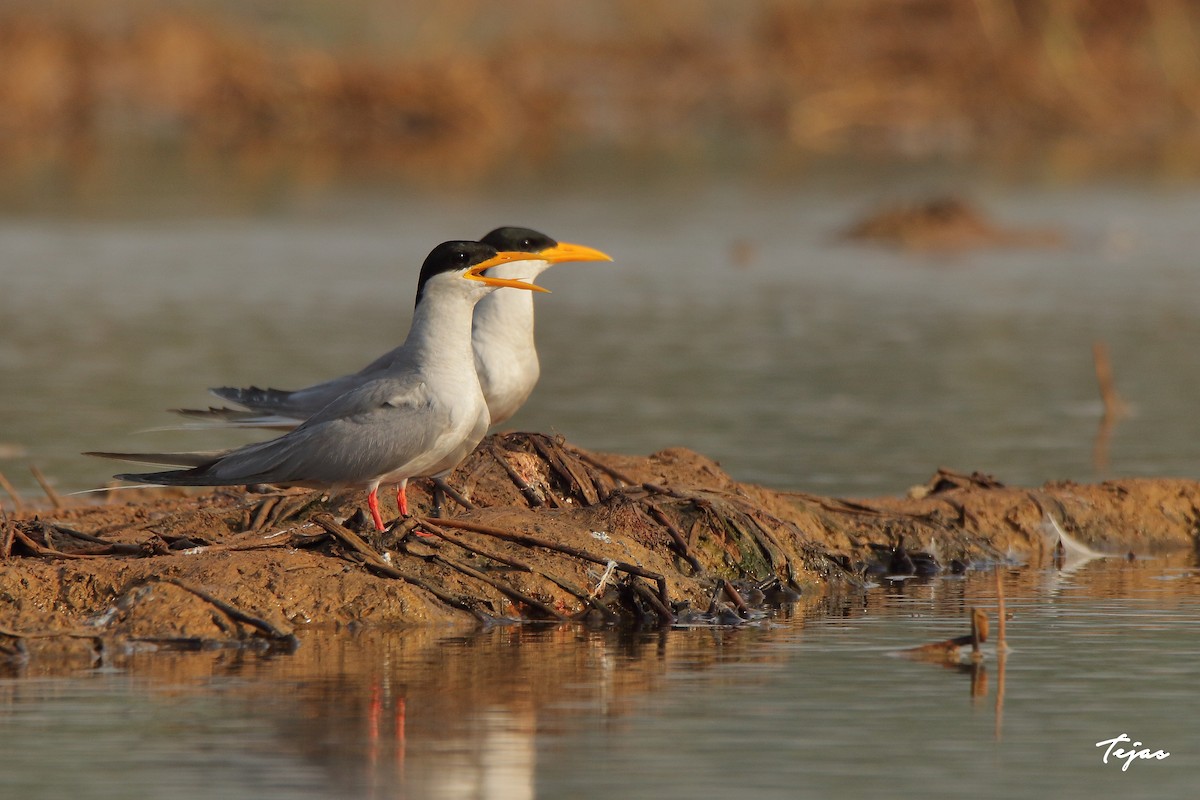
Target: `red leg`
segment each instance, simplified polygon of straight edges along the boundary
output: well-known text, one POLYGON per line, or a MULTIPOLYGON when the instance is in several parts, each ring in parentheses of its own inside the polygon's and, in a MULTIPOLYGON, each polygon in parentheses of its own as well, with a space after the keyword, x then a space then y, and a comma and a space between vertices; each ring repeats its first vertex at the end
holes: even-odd
POLYGON ((402 482, 398 485, 397 492, 397 503, 400 514, 405 517, 409 516, 408 506, 406 496, 406 482, 402 482))
MULTIPOLYGON (((409 515, 406 493, 406 480, 399 484, 397 491, 397 504, 402 516, 408 517, 409 515)), ((413 529, 413 533, 417 536, 422 537, 429 537, 433 535, 417 529, 413 529)))
POLYGON ((368 504, 376 530, 382 532, 386 530, 380 514, 377 494, 378 486, 372 488, 368 496, 368 504))

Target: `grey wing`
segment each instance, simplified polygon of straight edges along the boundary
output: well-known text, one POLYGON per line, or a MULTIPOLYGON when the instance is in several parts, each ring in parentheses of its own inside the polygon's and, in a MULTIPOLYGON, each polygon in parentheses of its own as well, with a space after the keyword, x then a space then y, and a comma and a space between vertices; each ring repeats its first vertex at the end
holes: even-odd
POLYGON ((213 474, 234 482, 307 483, 325 485, 363 485, 419 461, 438 445, 439 431, 446 425, 438 406, 432 403, 424 383, 417 380, 383 379, 369 382, 338 398, 289 434, 269 442, 248 446, 232 452, 212 468, 213 474))
MULTIPOLYGON (((209 390, 217 396, 262 414, 283 416, 301 421, 311 416, 340 396, 373 379, 407 369, 408 359, 402 346, 381 356, 358 372, 331 379, 299 390, 291 391, 271 389, 222 387, 209 390)), ((258 420, 264 427, 274 421, 267 417, 257 420, 252 417, 243 417, 229 421, 252 425, 258 420)))

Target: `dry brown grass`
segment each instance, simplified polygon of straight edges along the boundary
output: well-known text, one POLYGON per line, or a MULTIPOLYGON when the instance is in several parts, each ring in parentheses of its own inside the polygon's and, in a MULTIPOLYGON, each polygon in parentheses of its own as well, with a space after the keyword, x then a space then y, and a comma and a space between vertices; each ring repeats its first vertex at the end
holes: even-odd
POLYGON ((198 12, 135 3, 99 23, 83 9, 43 12, 28 4, 0 15, 0 146, 11 158, 46 151, 59 158, 131 138, 180 143, 197 152, 320 154, 336 169, 347 163, 474 173, 508 158, 542 159, 565 150, 601 146, 652 152, 707 152, 747 142, 774 153, 1026 158, 1034 152, 1081 171, 1131 159, 1193 173, 1200 167, 1193 144, 1200 130, 1200 8, 1183 0, 879 0, 787 2, 764 0, 738 5, 652 1, 591 6, 586 25, 537 0, 525 0, 480 31, 470 25, 488 9, 468 0, 425 6, 404 40, 405 19, 393 19, 395 43, 381 33, 370 47, 279 34, 224 7, 198 12))

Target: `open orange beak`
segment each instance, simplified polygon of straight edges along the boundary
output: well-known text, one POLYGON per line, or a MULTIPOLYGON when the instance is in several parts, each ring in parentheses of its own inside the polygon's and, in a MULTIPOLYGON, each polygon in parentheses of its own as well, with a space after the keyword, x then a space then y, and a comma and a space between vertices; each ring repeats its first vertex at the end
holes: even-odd
POLYGON ((464 274, 464 278, 477 280, 489 285, 500 287, 508 287, 548 293, 547 289, 538 285, 524 281, 491 277, 481 274, 485 270, 499 265, 517 261, 544 260, 543 254, 512 251, 502 251, 495 256, 469 268, 464 274))

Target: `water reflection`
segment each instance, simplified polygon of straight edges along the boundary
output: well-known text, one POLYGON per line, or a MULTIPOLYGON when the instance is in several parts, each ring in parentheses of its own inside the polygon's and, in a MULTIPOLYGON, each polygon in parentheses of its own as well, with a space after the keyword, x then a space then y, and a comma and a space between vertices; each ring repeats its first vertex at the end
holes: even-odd
POLYGON ((694 797, 741 791, 757 797, 826 796, 867 792, 900 797, 960 796, 966 779, 979 796, 1031 797, 1096 785, 1107 779, 1093 744, 1124 731, 1174 754, 1160 765, 1137 764, 1139 787, 1168 793, 1193 777, 1200 738, 1186 710, 1200 648, 1193 631, 1200 618, 1200 572, 1191 556, 1172 559, 1091 561, 1051 582, 1052 563, 1002 571, 1011 654, 1003 661, 989 642, 982 664, 939 666, 895 657, 904 648, 964 633, 972 606, 989 611, 994 634, 998 587, 993 574, 881 583, 876 589, 804 601, 768 622, 741 627, 660 631, 600 630, 549 626, 306 633, 296 654, 275 656, 225 652, 182 654, 117 653, 103 669, 64 674, 52 665, 34 662, 22 675, 0 680, 0 726, 15 733, 0 753, 0 790, 24 797, 153 795, 169 784, 172 797, 608 797, 617 796, 694 797), (1029 765, 1049 763, 1056 769, 1029 773, 1029 765))

